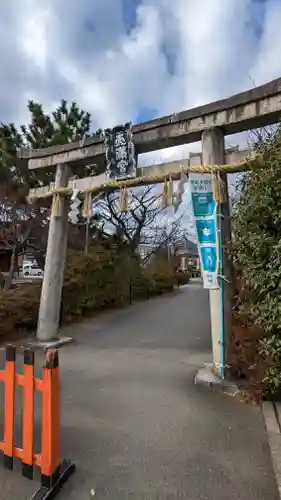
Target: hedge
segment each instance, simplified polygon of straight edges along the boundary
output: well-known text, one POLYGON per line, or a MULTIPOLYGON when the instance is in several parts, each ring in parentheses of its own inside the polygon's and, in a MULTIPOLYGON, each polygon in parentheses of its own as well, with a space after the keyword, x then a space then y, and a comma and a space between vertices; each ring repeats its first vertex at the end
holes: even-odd
POLYGON ((5 292, 0 292, 0 318, 1 326, 0 335, 6 339, 11 340, 23 330, 32 330, 36 328, 41 287, 40 284, 35 283, 33 284, 26 284, 23 286, 18 286, 5 292))
POLYGON ((184 285, 189 283, 190 279, 190 275, 188 271, 176 271, 175 277, 177 285, 179 286, 184 285))
POLYGON ((257 336, 246 334, 252 341, 252 349, 255 354, 257 362, 251 363, 251 373, 255 372, 255 365, 263 366, 264 372, 259 370, 256 382, 264 396, 281 393, 281 237, 281 128, 280 126, 271 133, 257 134, 258 140, 252 149, 257 153, 263 155, 263 169, 253 169, 242 176, 238 184, 239 194, 237 201, 233 207, 232 227, 233 239, 230 250, 236 274, 247 293, 239 297, 237 313, 247 315, 247 327, 252 326, 257 336))
MULTIPOLYGON (((174 287, 174 274, 172 268, 165 262, 156 262, 142 269, 137 258, 131 257, 123 252, 119 252, 114 248, 108 248, 101 244, 85 257, 85 253, 69 252, 66 266, 62 296, 62 323, 76 321, 86 316, 90 316, 104 309, 126 306, 133 301, 144 299, 172 291, 174 287)), ((0 307, 1 335, 9 338, 21 331, 36 330, 41 286, 38 282, 19 286, 5 292, 0 292, 0 307)))

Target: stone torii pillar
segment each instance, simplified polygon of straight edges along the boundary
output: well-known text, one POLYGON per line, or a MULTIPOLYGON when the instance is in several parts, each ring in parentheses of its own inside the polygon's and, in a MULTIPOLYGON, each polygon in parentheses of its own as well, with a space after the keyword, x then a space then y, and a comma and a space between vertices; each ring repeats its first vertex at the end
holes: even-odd
MULTIPOLYGON (((222 266, 220 271, 223 275, 219 289, 209 291, 211 327, 212 339, 213 361, 214 372, 224 379, 225 373, 224 367, 227 358, 226 356, 227 344, 231 336, 232 320, 232 299, 233 295, 232 272, 231 264, 226 254, 225 247, 231 240, 230 210, 228 196, 227 201, 221 205, 221 215, 222 217, 221 224, 223 252, 222 266)), ((202 159, 203 165, 211 164, 220 165, 224 164, 225 155, 224 144, 224 135, 222 130, 218 128, 213 128, 202 132, 202 159)), ((225 184, 225 190, 228 194, 227 174, 222 174, 221 177, 225 184)))
MULTIPOLYGON (((46 255, 44 274, 41 292, 41 296, 38 321, 37 338, 37 342, 46 344, 58 341, 58 332, 60 313, 64 270, 66 257, 68 221, 68 204, 65 196, 60 196, 60 214, 56 215, 52 213, 50 221, 49 231, 46 255)), ((63 164, 58 164, 56 168, 55 188, 65 187, 68 185, 69 173, 69 166, 65 163, 63 164)), ((53 196, 52 208, 56 200, 53 196)))

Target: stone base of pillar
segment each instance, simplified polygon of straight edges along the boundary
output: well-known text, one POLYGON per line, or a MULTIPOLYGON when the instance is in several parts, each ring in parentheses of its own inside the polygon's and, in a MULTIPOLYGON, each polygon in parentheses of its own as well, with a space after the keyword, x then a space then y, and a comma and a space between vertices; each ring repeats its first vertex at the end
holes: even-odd
POLYGON ((206 387, 210 389, 219 390, 224 393, 233 396, 237 395, 240 391, 237 385, 234 380, 228 379, 223 379, 215 372, 213 363, 206 363, 202 368, 198 369, 193 382, 197 385, 201 385, 206 387))
POLYGON ((38 340, 35 338, 30 338, 30 337, 25 340, 21 342, 21 346, 25 348, 40 349, 46 350, 49 349, 56 349, 61 347, 67 344, 75 342, 75 339, 65 336, 63 336, 58 338, 51 341, 42 341, 38 340))

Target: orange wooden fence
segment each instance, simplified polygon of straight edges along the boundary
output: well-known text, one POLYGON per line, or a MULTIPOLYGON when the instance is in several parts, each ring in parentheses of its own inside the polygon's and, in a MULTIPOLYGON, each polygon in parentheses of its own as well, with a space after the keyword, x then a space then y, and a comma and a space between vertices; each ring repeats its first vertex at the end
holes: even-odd
POLYGON ((16 371, 16 350, 14 346, 6 346, 6 361, 5 370, 0 371, 0 381, 4 382, 5 390, 4 402, 5 406, 4 415, 4 438, 0 445, 0 449, 4 454, 3 466, 12 470, 15 457, 22 461, 22 474, 32 480, 34 466, 39 466, 41 474, 41 483, 43 487, 50 488, 57 481, 60 474, 60 388, 58 354, 57 350, 47 351, 46 360, 41 379, 35 377, 34 370, 34 351, 30 349, 24 349, 24 373, 19 375, 16 371), (15 446, 14 441, 15 423, 15 391, 17 385, 23 387, 22 448, 15 446), (34 453, 34 394, 36 390, 42 393, 41 453, 34 453))

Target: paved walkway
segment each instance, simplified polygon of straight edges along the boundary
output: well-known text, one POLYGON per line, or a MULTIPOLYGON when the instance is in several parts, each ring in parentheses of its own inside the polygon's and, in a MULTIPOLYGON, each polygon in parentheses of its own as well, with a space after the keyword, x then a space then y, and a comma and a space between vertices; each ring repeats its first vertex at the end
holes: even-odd
POLYGON ((68 327, 65 332, 76 337, 78 343, 62 348, 60 356, 63 402, 63 452, 77 463, 77 471, 64 488, 58 498, 62 500, 87 500, 91 498, 90 489, 94 488, 96 500, 250 500, 278 500, 260 407, 245 405, 230 397, 192 385, 197 366, 210 359, 210 340, 207 293, 198 285, 193 283, 174 294, 138 304, 128 309, 112 312, 74 327, 68 327))

